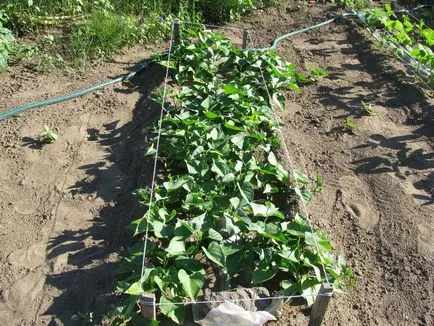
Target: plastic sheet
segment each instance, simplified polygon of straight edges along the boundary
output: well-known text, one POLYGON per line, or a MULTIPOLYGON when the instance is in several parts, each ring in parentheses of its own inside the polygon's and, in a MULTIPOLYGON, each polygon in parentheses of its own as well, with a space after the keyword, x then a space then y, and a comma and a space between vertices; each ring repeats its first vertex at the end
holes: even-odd
POLYGON ((229 302, 224 302, 224 303, 213 309, 207 314, 205 318, 199 321, 195 322, 203 326, 224 325, 251 326, 259 326, 264 324, 271 320, 277 320, 274 316, 268 312, 264 311, 248 311, 241 307, 233 303, 229 302))

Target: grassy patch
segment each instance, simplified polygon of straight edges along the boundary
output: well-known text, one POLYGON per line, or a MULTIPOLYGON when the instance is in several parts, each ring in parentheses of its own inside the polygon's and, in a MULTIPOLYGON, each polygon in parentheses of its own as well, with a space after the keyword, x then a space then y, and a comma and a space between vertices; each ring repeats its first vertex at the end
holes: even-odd
POLYGON ((281 0, 139 0, 5 0, 0 3, 0 22, 17 36, 28 36, 32 39, 37 40, 31 52, 34 56, 35 66, 38 71, 49 72, 56 72, 63 71, 62 67, 73 67, 84 68, 88 63, 104 60, 120 52, 124 47, 139 43, 154 43, 165 39, 169 36, 171 23, 175 17, 188 21, 217 23, 221 24, 249 12, 254 9, 277 3, 281 0), (49 47, 37 41, 48 32, 57 35, 49 47))
POLYGON ((84 23, 79 26, 70 39, 69 48, 71 52, 72 56, 105 56, 109 54, 114 54, 119 52, 121 48, 134 42, 135 40, 134 29, 135 25, 133 20, 131 20, 126 17, 119 16, 113 13, 107 13, 94 11, 84 23))

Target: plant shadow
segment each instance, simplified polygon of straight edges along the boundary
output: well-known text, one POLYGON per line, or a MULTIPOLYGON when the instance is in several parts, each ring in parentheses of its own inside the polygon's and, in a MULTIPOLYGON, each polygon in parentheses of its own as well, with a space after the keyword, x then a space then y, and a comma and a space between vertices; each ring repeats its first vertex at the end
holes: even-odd
MULTIPOLYGON (((47 249, 47 260, 55 260, 60 257, 67 257, 68 271, 48 273, 46 280, 46 286, 57 288, 60 294, 52 300, 50 307, 44 311, 39 311, 39 314, 52 316, 49 325, 56 325, 60 322, 65 325, 83 325, 91 321, 95 324, 100 324, 102 316, 110 310, 116 301, 112 293, 115 288, 116 278, 115 270, 119 263, 121 254, 132 241, 132 235, 125 229, 134 217, 142 215, 143 211, 137 200, 132 194, 134 190, 150 183, 150 162, 146 161, 144 155, 147 150, 145 140, 148 136, 146 128, 154 122, 158 109, 148 98, 151 92, 162 84, 165 71, 161 66, 155 64, 128 81, 130 85, 129 92, 139 92, 139 97, 134 107, 132 120, 120 126, 118 119, 103 125, 104 134, 95 129, 88 129, 88 140, 106 148, 108 154, 98 162, 83 165, 78 168, 85 171, 86 177, 72 185, 67 191, 73 196, 91 196, 102 199, 105 204, 92 221, 91 228, 78 230, 65 230, 62 234, 50 239, 47 249)), ((125 92, 124 88, 115 88, 115 92, 125 92)))
MULTIPOLYGON (((432 142, 434 138, 434 105, 427 98, 408 71, 399 70, 393 63, 395 59, 377 50, 370 40, 356 27, 355 23, 351 23, 347 28, 348 38, 351 42, 351 47, 346 47, 341 49, 342 54, 357 58, 357 64, 355 60, 341 64, 342 70, 332 67, 328 67, 331 80, 342 79, 348 71, 352 74, 356 74, 361 71, 367 72, 372 80, 357 79, 352 86, 346 86, 335 88, 327 86, 320 86, 317 97, 322 104, 331 107, 335 110, 344 110, 344 114, 336 115, 337 120, 349 117, 361 118, 362 114, 360 106, 362 101, 373 105, 386 107, 399 113, 405 119, 404 123, 412 127, 410 133, 391 137, 383 134, 372 133, 364 144, 355 147, 352 149, 380 149, 377 155, 355 160, 352 162, 355 174, 372 174, 392 172, 400 178, 406 178, 402 171, 409 169, 418 173, 422 177, 412 185, 417 189, 422 190, 428 195, 414 194, 415 198, 424 201, 424 205, 434 203, 434 183, 433 179, 434 159, 434 153, 425 149, 417 148, 412 144, 422 141, 432 142)), ((337 132, 334 128, 330 133, 337 132)))
POLYGON ((41 150, 44 144, 43 142, 42 142, 38 139, 30 137, 24 137, 20 140, 22 141, 22 145, 27 147, 31 149, 41 150))

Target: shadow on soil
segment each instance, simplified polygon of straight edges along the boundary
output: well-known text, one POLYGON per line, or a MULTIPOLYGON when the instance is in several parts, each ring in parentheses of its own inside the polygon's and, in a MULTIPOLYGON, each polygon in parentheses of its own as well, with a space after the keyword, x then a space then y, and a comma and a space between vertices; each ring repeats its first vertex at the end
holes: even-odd
POLYGON ((32 149, 36 149, 38 150, 42 149, 43 145, 43 143, 38 139, 30 137, 24 137, 22 138, 23 146, 26 146, 32 149))
MULTIPOLYGON (((319 99, 322 104, 331 106, 337 109, 345 108, 347 113, 336 118, 341 119, 348 117, 361 117, 360 101, 386 107, 390 110, 400 110, 406 118, 406 123, 415 127, 411 134, 388 138, 379 134, 372 134, 366 143, 355 148, 371 147, 376 148, 391 149, 397 151, 394 157, 383 155, 373 156, 352 162, 355 166, 354 170, 358 174, 371 174, 389 172, 398 172, 399 167, 406 167, 423 172, 425 177, 414 184, 415 188, 428 192, 428 196, 414 195, 414 197, 424 201, 425 205, 434 203, 434 158, 434 153, 428 153, 421 149, 412 150, 409 144, 424 139, 432 143, 434 139, 434 106, 428 102, 426 96, 414 85, 414 81, 404 72, 398 70, 390 64, 394 59, 376 50, 372 43, 364 37, 356 26, 352 25, 347 31, 352 47, 342 49, 343 54, 352 56, 356 55, 361 64, 343 63, 342 68, 356 72, 361 70, 370 74, 372 81, 359 80, 354 83, 354 87, 333 88, 325 86, 319 86, 319 99), (361 94, 360 88, 367 90, 361 94), (382 96, 378 96, 381 91, 382 96)), ((330 68, 332 80, 342 78, 343 74, 330 68)))
POLYGON ((53 318, 49 325, 57 325, 58 320, 65 325, 83 325, 93 319, 93 323, 98 322, 104 313, 107 313, 115 299, 107 293, 112 293, 115 287, 116 277, 114 270, 118 264, 117 254, 131 242, 131 235, 127 235, 126 227, 132 219, 144 213, 131 193, 136 189, 149 183, 150 175, 149 162, 144 159, 146 133, 146 129, 156 118, 155 113, 159 111, 148 99, 151 92, 163 82, 164 70, 158 65, 152 65, 148 70, 130 80, 131 86, 128 90, 115 88, 115 92, 139 92, 141 96, 134 108, 132 120, 119 128, 117 120, 104 125, 105 133, 100 135, 98 130, 88 129, 89 139, 109 148, 108 155, 102 162, 90 165, 86 165, 79 167, 86 171, 87 177, 74 185, 70 190, 74 194, 82 194, 102 198, 106 204, 96 215, 98 215, 89 229, 76 231, 66 231, 49 242, 49 259, 69 252, 68 264, 78 267, 74 270, 47 276, 47 284, 58 289, 62 292, 53 302, 49 310, 39 312, 44 315, 52 315, 53 318), (76 321, 70 318, 75 315, 76 321))

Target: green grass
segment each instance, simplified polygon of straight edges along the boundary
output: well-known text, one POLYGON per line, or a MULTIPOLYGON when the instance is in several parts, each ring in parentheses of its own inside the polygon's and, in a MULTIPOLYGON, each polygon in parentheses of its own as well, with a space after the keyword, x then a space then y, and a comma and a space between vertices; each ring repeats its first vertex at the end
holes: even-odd
POLYGON ((87 63, 107 59, 120 52, 123 48, 138 43, 154 43, 168 38, 171 23, 175 17, 190 21, 215 23, 220 24, 249 12, 255 8, 278 3, 281 0, 122 0, 2 0, 0 4, 0 23, 17 36, 29 36, 35 40, 32 50, 36 69, 45 72, 58 72, 64 67, 76 67, 83 68, 87 63), (46 34, 47 29, 51 31, 56 30, 53 42, 49 47, 43 42, 37 42, 46 34))
POLYGON ((135 40, 135 24, 134 20, 111 13, 106 13, 95 10, 83 24, 79 25, 73 35, 71 36, 69 46, 72 56, 104 56, 118 53, 124 46, 132 44, 135 40))

